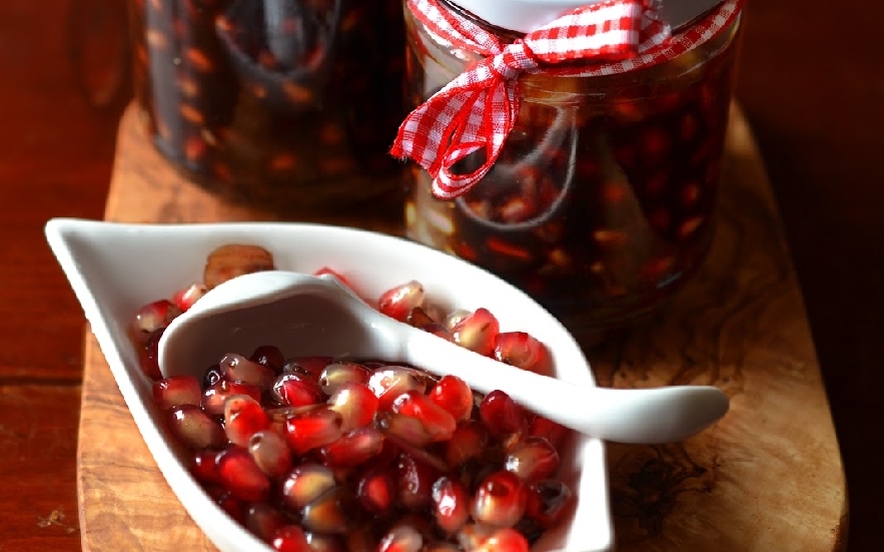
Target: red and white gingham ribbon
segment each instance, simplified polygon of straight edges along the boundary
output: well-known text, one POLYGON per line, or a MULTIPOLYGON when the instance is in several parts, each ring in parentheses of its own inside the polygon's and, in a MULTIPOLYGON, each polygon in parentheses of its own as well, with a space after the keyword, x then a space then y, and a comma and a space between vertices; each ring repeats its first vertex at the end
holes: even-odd
MULTIPOLYGON (((481 180, 495 163, 514 124, 519 107, 517 90, 519 74, 547 70, 552 65, 576 60, 609 63, 629 59, 667 42, 670 36, 670 27, 658 19, 651 0, 608 0, 576 9, 511 44, 503 44, 491 33, 437 4, 436 0, 408 0, 407 5, 429 33, 458 47, 469 49, 485 57, 471 66, 409 115, 401 126, 391 154, 401 158, 411 157, 433 176, 433 194, 440 198, 449 199, 464 193, 481 180), (479 168, 469 174, 458 174, 452 170, 456 163, 483 148, 486 157, 479 168)), ((580 71, 565 69, 556 72, 563 74, 586 74, 587 68, 584 64, 580 71)))

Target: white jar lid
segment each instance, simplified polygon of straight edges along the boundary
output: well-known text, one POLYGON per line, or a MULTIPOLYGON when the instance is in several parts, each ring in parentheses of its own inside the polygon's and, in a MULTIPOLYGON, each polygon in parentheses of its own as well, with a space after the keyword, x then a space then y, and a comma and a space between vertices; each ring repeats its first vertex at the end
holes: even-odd
MULTIPOLYGON (((543 26, 558 18, 565 12, 583 6, 599 2, 602 0, 450 0, 454 3, 481 19, 495 26, 514 31, 526 33, 543 26)), ((724 0, 663 0, 661 8, 661 16, 675 30, 690 22, 723 1, 724 0)))

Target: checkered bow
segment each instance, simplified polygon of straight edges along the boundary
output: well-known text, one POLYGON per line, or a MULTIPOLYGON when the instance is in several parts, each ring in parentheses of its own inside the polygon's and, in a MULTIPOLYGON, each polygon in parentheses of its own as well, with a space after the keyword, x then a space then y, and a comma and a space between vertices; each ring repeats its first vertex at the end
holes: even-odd
POLYGON ((586 75, 586 63, 576 70, 573 65, 556 68, 557 64, 578 61, 606 64, 629 59, 667 42, 671 35, 669 26, 657 18, 655 0, 608 0, 575 9, 510 44, 503 44, 492 33, 440 6, 436 0, 407 0, 408 7, 434 38, 477 53, 484 56, 411 113, 400 126, 391 154, 400 158, 411 158, 428 171, 433 178, 433 193, 438 198, 451 199, 464 193, 481 180, 495 163, 514 124, 519 108, 518 79, 520 74, 547 71, 557 74, 586 75), (465 175, 453 170, 459 160, 484 149, 484 162, 475 170, 465 175))

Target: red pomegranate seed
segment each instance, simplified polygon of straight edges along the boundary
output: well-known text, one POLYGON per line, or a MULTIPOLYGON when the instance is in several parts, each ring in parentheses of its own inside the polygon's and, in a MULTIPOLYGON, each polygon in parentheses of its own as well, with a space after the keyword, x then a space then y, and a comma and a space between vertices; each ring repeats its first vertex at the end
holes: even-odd
POLYGON ((247 448, 260 469, 270 477, 279 478, 288 472, 292 466, 292 454, 284 438, 278 433, 272 429, 264 429, 253 434, 248 441, 247 448))
POLYGON ((348 532, 352 527, 354 521, 349 513, 353 511, 355 498, 351 495, 341 486, 336 486, 321 495, 302 509, 302 524, 305 529, 321 533, 342 535, 348 532))
POLYGON ((247 507, 245 517, 244 524, 247 529, 265 542, 270 542, 279 529, 285 525, 288 521, 287 517, 281 512, 266 502, 254 502, 247 507))
POLYGON ((315 275, 319 276, 327 274, 332 275, 342 283, 351 289, 355 289, 346 277, 341 273, 327 266, 323 266, 314 273, 315 275))
POLYGON ((207 292, 206 286, 201 283, 195 283, 190 286, 173 293, 172 300, 180 311, 185 312, 199 299, 207 292))
POLYGON ((399 504, 406 509, 416 511, 425 508, 431 504, 433 483, 438 479, 440 473, 430 465, 416 460, 413 456, 404 453, 399 456, 397 464, 397 478, 398 500, 399 504))
POLYGON ((409 325, 422 329, 437 323, 437 322, 427 311, 420 307, 415 307, 409 314, 406 321, 409 325))
POLYGON ((532 436, 537 436, 545 438, 556 450, 560 450, 571 433, 570 430, 559 424, 541 416, 534 416, 529 425, 527 435, 532 436))
POLYGON ((531 483, 549 478, 558 471, 560 460, 558 452, 544 437, 526 437, 515 442, 507 448, 504 464, 505 469, 515 474, 524 481, 531 483))
POLYGON ((271 385, 270 395, 273 400, 281 405, 292 406, 296 407, 319 404, 326 400, 326 396, 313 379, 304 374, 296 372, 286 372, 278 376, 271 385))
POLYGON ((527 493, 526 516, 538 523, 542 529, 548 529, 559 524, 571 510, 573 499, 573 493, 570 487, 561 481, 549 479, 530 486, 527 493))
POLYGON ((499 436, 519 432, 527 426, 528 416, 526 410, 503 391, 495 390, 485 396, 479 406, 479 416, 492 435, 499 436))
POLYGON ((162 410, 185 404, 189 404, 199 406, 201 402, 202 392, 199 382, 195 377, 180 375, 158 380, 153 382, 152 387, 153 399, 158 408, 162 410))
POLYGON ((430 391, 428 394, 429 399, 437 405, 449 413, 458 422, 469 419, 472 413, 474 404, 474 400, 472 391, 469 387, 462 379, 450 375, 446 375, 441 378, 430 391))
POLYGON ((383 434, 372 427, 359 427, 345 434, 333 442, 318 449, 318 455, 328 466, 337 467, 357 466, 366 462, 381 453, 384 441, 383 434))
POLYGON ((167 426, 176 440, 193 450, 199 450, 207 448, 218 448, 223 446, 227 441, 223 427, 214 419, 210 417, 197 406, 187 404, 174 407, 167 411, 167 426))
POLYGON ((341 437, 343 419, 341 415, 328 407, 322 406, 288 418, 284 423, 285 437, 290 447, 295 454, 301 455, 309 451, 329 444, 341 437))
POLYGON ((386 411, 379 411, 376 416, 376 423, 378 428, 387 435, 390 440, 397 440, 412 447, 422 447, 427 445, 433 441, 433 435, 428 432, 423 422, 417 418, 386 411))
POLYGON ((276 379, 276 375, 273 369, 253 361, 241 355, 228 353, 223 357, 219 363, 222 376, 229 381, 253 385, 262 390, 269 389, 276 379))
POLYGON ((423 427, 431 442, 444 441, 450 439, 455 430, 457 423, 454 417, 447 411, 435 403, 427 396, 417 390, 411 390, 399 395, 392 404, 392 411, 398 414, 418 419, 422 423, 423 427))
POLYGON ((329 398, 327 402, 330 409, 340 414, 342 418, 342 431, 347 432, 371 423, 379 407, 380 401, 376 395, 364 384, 355 382, 348 382, 340 386, 329 398))
POLYGON ((272 547, 279 552, 315 552, 304 531, 300 526, 292 524, 287 524, 279 527, 269 540, 272 547))
POLYGON ((206 484, 216 484, 220 483, 220 475, 217 462, 218 458, 222 451, 208 449, 204 449, 195 452, 190 459, 189 468, 190 473, 200 482, 206 484))
POLYGON ((152 380, 157 380, 163 378, 158 362, 158 347, 159 341, 164 331, 163 327, 150 334, 145 344, 138 349, 139 361, 139 365, 143 373, 152 380))
POLYGON ((320 356, 303 356, 291 359, 286 362, 283 369, 284 372, 293 372, 305 374, 315 381, 318 380, 319 375, 326 366, 334 361, 332 357, 320 356))
POLYGON ((526 485, 513 473, 501 470, 491 474, 481 481, 474 494, 471 509, 472 518, 479 523, 499 527, 513 527, 521 518, 525 512, 527 500, 527 492, 526 485))
POLYGON ((494 348, 494 340, 499 331, 499 322, 491 312, 484 308, 480 308, 461 319, 452 329, 453 341, 459 345, 473 351, 486 356, 490 356, 494 348))
POLYGON ((309 552, 349 552, 340 536, 334 535, 328 535, 312 532, 305 533, 310 548, 309 552))
POLYGON ((204 389, 201 401, 201 407, 207 414, 222 417, 224 414, 224 404, 227 398, 234 395, 246 395, 260 402, 261 394, 260 389, 254 385, 236 382, 232 382, 222 379, 204 389))
POLYGON ((512 528, 507 527, 497 529, 476 548, 476 552, 529 552, 530 545, 525 536, 518 531, 512 528))
POLYGON ((241 524, 243 524, 245 520, 247 505, 245 502, 234 496, 228 491, 224 490, 224 494, 220 495, 216 498, 216 501, 221 508, 236 521, 241 524))
POLYGON ((280 494, 282 502, 293 511, 299 511, 329 490, 335 487, 337 483, 333 471, 327 467, 315 462, 306 462, 293 468, 283 479, 280 486, 280 494))
POLYGON ((401 322, 406 322, 413 309, 422 305, 424 300, 424 287, 418 282, 413 280, 403 284, 392 288, 384 292, 380 297, 378 301, 378 310, 382 313, 401 322))
POLYGON ((415 390, 421 393, 426 393, 426 383, 416 372, 413 368, 398 366, 391 366, 374 371, 367 382, 367 386, 380 399, 379 410, 391 410, 393 401, 404 392, 411 390, 415 390))
POLYGON ((285 362, 284 355, 278 347, 270 345, 264 345, 258 347, 248 359, 271 369, 278 374, 282 372, 285 362))
POLYGON ((445 445, 445 458, 449 467, 455 469, 470 461, 478 459, 486 452, 489 444, 489 436, 487 428, 479 422, 470 421, 459 424, 451 438, 445 445))
POLYGON ((131 331, 133 339, 138 343, 145 344, 153 333, 168 326, 170 322, 182 313, 181 309, 173 303, 166 299, 161 299, 150 303, 139 309, 135 315, 131 325, 131 331))
POLYGON ((400 523, 391 528, 381 539, 377 548, 377 552, 419 552, 423 546, 423 537, 415 528, 409 525, 400 523))
POLYGON ((364 508, 372 514, 381 515, 388 513, 394 504, 397 490, 395 473, 390 466, 382 466, 369 470, 362 474, 357 485, 357 499, 364 508))
POLYGON ((468 520, 470 515, 470 497, 466 488, 456 479, 446 476, 442 476, 433 483, 431 493, 433 516, 438 527, 447 534, 452 535, 458 532, 468 520))
POLYGON ((551 356, 545 345, 526 332, 513 331, 499 333, 494 340, 492 356, 499 361, 529 371, 548 376, 553 376, 553 366, 551 356))
POLYGON ((318 387, 327 395, 331 395, 340 387, 346 383, 366 383, 371 375, 371 370, 360 364, 348 361, 337 361, 329 364, 322 370, 317 379, 318 387))
POLYGON ((247 395, 232 395, 224 401, 224 424, 226 435, 230 442, 242 447, 247 447, 252 436, 258 432, 269 428, 271 420, 258 401, 247 395))
POLYGON ((219 457, 218 464, 220 477, 223 485, 235 497, 247 502, 256 502, 266 500, 270 490, 270 481, 264 472, 259 467, 247 450, 235 446, 225 450, 219 457))

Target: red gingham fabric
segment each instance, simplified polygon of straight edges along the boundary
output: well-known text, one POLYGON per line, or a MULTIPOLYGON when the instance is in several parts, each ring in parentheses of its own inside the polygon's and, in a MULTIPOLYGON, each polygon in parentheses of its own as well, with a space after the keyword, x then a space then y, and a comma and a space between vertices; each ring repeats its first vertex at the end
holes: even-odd
POLYGON ((695 26, 672 41, 669 25, 657 18, 656 0, 607 0, 567 12, 562 17, 510 44, 502 44, 496 36, 431 0, 407 0, 407 6, 436 41, 478 53, 483 57, 411 113, 401 125, 390 154, 400 158, 412 158, 433 177, 433 194, 440 199, 451 199, 464 193, 480 181, 495 163, 514 124, 518 110, 518 78, 520 74, 542 72, 572 76, 593 76, 619 73, 654 64, 681 54, 724 28, 738 12, 743 0, 726 0, 705 26, 695 26), (457 162, 484 148, 485 162, 471 174, 458 174, 451 169, 457 162), (586 61, 578 66, 554 67, 560 62, 586 61))

